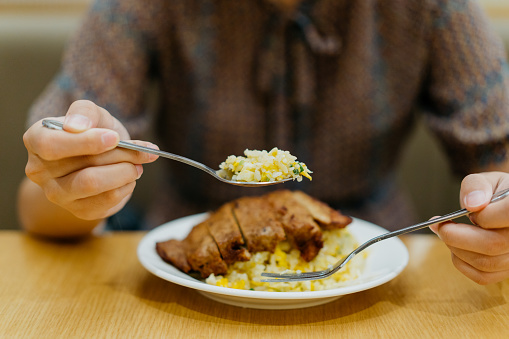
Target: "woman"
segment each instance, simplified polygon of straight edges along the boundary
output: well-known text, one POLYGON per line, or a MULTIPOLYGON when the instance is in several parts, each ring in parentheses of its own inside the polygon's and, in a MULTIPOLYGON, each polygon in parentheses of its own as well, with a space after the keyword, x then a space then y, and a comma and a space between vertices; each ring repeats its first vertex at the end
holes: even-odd
MULTIPOLYGON (((219 0, 97 1, 65 53, 62 70, 33 107, 24 139, 29 154, 27 177, 20 190, 20 206, 33 206, 21 216, 24 227, 34 233, 56 236, 85 235, 126 205, 143 170, 142 165, 156 160, 151 156, 114 148, 119 139, 141 139, 149 126, 154 124, 161 148, 210 164, 218 164, 231 154, 241 154, 244 149, 270 149, 275 146, 292 152, 315 172, 314 181, 285 187, 301 189, 343 211, 388 228, 411 224, 415 219, 394 175, 399 152, 407 139, 417 108, 441 141, 456 172, 464 176, 460 196, 461 204, 474 212, 475 225, 446 223, 432 228, 452 250, 454 263, 463 274, 480 283, 490 283, 509 278, 509 217, 506 212, 509 201, 487 206, 493 191, 508 186, 507 136, 509 132, 509 80, 503 48, 475 3, 467 0, 417 1, 277 0, 225 1, 219 0), (159 87, 159 111, 147 112, 147 89, 153 79, 159 87), (40 118, 60 115, 68 134, 42 128, 40 118)), ((228 186, 183 165, 167 161, 168 172, 145 222, 147 228, 177 217, 214 208, 221 203, 247 194, 262 194, 262 191, 228 186)))

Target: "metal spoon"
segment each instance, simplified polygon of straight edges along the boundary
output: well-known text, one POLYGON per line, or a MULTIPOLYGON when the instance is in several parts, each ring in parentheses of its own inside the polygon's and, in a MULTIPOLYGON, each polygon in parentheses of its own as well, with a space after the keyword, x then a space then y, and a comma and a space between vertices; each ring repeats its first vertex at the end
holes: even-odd
MULTIPOLYGON (((228 180, 218 175, 215 170, 199 162, 174 154, 138 145, 123 141, 119 141, 117 147, 154 154, 159 156, 178 161, 197 168, 207 173, 222 182, 238 186, 249 187, 260 187, 283 183, 292 180, 291 178, 277 181, 261 182, 247 182, 228 180)), ((42 122, 43 126, 52 129, 59 130, 63 130, 63 123, 56 120, 44 119, 42 122)))

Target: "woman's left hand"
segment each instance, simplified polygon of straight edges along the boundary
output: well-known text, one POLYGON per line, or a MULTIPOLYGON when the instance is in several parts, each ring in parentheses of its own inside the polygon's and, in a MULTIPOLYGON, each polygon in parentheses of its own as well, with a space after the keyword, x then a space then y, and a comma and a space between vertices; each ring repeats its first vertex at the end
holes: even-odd
POLYGON ((489 203, 494 193, 503 189, 509 188, 509 174, 502 172, 487 172, 469 175, 463 179, 460 192, 460 203, 462 207, 474 212, 469 216, 473 225, 451 222, 447 222, 430 226, 431 230, 441 238, 451 251, 453 263, 458 270, 466 276, 477 283, 483 285, 499 282, 509 278, 509 197, 489 205, 489 203))

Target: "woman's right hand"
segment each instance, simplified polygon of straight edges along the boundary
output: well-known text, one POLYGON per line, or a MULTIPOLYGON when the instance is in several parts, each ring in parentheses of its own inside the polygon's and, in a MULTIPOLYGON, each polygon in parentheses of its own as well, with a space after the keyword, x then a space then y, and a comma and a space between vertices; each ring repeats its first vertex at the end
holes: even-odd
MULTIPOLYGON (((80 219, 89 220, 103 219, 116 213, 127 203, 143 170, 142 164, 155 161, 157 156, 146 153, 117 148, 118 140, 129 140, 129 134, 123 125, 104 109, 89 101, 76 101, 70 107, 65 117, 53 118, 64 122, 64 132, 43 127, 40 120, 27 130, 23 137, 25 146, 28 151, 28 160, 25 171, 28 178, 41 187, 49 201, 67 210, 80 219)), ((142 141, 129 141, 136 144, 153 148, 158 146, 142 141)))

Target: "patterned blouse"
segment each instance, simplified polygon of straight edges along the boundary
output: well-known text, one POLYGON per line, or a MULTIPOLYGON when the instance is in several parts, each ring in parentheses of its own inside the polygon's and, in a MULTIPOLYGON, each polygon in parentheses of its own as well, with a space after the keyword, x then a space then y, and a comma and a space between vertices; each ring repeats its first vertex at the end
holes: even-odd
MULTIPOLYGON (((505 161, 505 146, 509 130, 509 74, 503 46, 474 0, 302 0, 294 10, 282 9, 267 0, 97 0, 86 16, 81 28, 69 43, 60 72, 33 106, 29 119, 30 124, 45 116, 64 115, 73 100, 88 99, 105 108, 125 124, 133 139, 146 138, 148 130, 156 135, 155 141, 162 149, 197 160, 215 168, 231 154, 242 155, 245 149, 269 150, 274 147, 289 151, 314 170, 313 181, 285 184, 283 188, 303 190, 348 214, 368 220, 389 228, 393 225, 405 226, 413 221, 412 210, 396 180, 395 169, 414 122, 420 115, 440 141, 455 172, 464 175, 490 163, 505 161)), ((223 202, 245 195, 262 194, 273 188, 244 188, 223 184, 203 172, 183 164, 161 159, 163 183, 154 188, 154 199, 143 227, 152 227, 175 218, 216 208, 223 202)))

